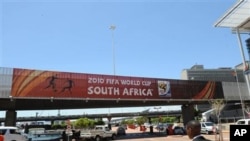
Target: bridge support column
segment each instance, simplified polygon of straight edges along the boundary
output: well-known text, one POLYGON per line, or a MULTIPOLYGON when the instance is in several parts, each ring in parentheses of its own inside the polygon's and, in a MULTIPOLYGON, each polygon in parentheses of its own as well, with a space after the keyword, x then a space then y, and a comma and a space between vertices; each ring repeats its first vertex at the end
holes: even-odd
POLYGON ((5 121, 5 126, 16 126, 16 116, 17 114, 15 110, 8 110, 7 112, 6 110, 5 121))
POLYGON ((153 128, 152 124, 151 117, 148 117, 148 122, 150 125, 150 133, 153 133, 153 128))
POLYGON ((51 120, 51 125, 53 125, 55 121, 56 120, 51 120))
POLYGON ((195 111, 194 106, 193 104, 185 104, 181 106, 182 111, 182 115, 184 127, 186 125, 188 121, 193 120, 194 120, 195 115, 195 111))

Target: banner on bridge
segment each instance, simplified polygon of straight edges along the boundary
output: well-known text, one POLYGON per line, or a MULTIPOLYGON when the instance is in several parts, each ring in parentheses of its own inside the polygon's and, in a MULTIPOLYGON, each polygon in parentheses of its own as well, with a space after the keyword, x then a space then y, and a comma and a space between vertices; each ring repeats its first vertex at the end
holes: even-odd
POLYGON ((11 84, 11 94, 13 97, 40 98, 72 98, 70 99, 79 98, 92 98, 109 99, 113 98, 126 99, 202 99, 223 98, 222 86, 220 82, 206 81, 175 80, 171 79, 148 78, 138 77, 117 76, 109 75, 88 74, 80 73, 59 72, 51 71, 32 70, 24 69, 13 69, 12 79, 11 84))

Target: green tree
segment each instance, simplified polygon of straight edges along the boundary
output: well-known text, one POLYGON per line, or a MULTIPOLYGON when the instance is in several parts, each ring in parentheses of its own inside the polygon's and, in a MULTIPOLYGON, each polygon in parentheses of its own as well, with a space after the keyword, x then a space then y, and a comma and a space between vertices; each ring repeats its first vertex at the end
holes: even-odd
POLYGON ((74 127, 81 128, 85 128, 90 127, 90 128, 94 127, 95 121, 87 118, 81 118, 77 120, 76 120, 74 124, 76 126, 74 127))
POLYGON ((135 120, 134 119, 133 119, 126 120, 126 123, 129 124, 134 124, 135 122, 135 120))
POLYGON ((139 126, 140 125, 144 124, 147 120, 147 118, 145 117, 138 117, 137 119, 136 117, 136 122, 139 126))
POLYGON ((121 123, 122 124, 128 124, 126 120, 122 120, 121 123))
POLYGON ((104 121, 99 119, 100 120, 95 121, 94 125, 95 124, 96 125, 105 125, 105 122, 104 121))

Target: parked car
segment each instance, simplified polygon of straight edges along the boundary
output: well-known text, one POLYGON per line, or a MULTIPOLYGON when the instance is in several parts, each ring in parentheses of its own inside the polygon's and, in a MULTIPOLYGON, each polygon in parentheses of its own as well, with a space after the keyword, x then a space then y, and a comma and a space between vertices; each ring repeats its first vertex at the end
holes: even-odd
POLYGON ((201 122, 201 133, 210 134, 214 133, 218 133, 219 132, 217 126, 212 122, 201 122))
POLYGON ((163 133, 166 133, 168 135, 174 135, 173 124, 171 123, 162 123, 158 125, 154 128, 157 130, 163 133))
POLYGON ((122 127, 126 130, 127 130, 127 125, 125 124, 121 124, 123 125, 119 125, 122 127))
POLYGON ((183 123, 173 123, 172 128, 172 134, 177 135, 182 135, 186 134, 185 129, 183 126, 183 123))
POLYGON ((235 124, 240 125, 250 125, 250 119, 241 119, 235 122, 237 123, 235 124))
MULTIPOLYGON (((160 131, 164 131, 168 128, 170 124, 168 123, 158 123, 160 124, 156 125, 155 129, 160 131)), ((172 124, 171 123, 171 125, 172 125, 172 124)))
POLYGON ((154 125, 149 123, 144 123, 144 126, 147 128, 151 128, 149 127, 154 125))
POLYGON ((175 136, 176 135, 185 135, 186 133, 184 128, 179 126, 175 126, 173 130, 175 136))
POLYGON ((80 131, 80 138, 85 140, 94 139, 95 141, 99 141, 103 139, 110 139, 114 140, 116 137, 116 132, 111 130, 110 129, 108 126, 104 125, 97 125, 93 128, 95 129, 85 130, 84 129, 80 131))
POLYGON ((124 127, 120 126, 119 126, 116 131, 116 133, 118 136, 122 135, 126 135, 126 129, 124 127))
POLYGON ((27 136, 23 135, 19 132, 18 133, 18 129, 17 127, 7 126, 0 126, 0 134, 4 136, 4 141, 28 141, 28 140, 27 136))
POLYGON ((47 130, 44 128, 39 127, 37 128, 30 128, 29 127, 27 136, 29 140, 30 141, 49 141, 54 140, 56 141, 61 139, 62 137, 62 136, 61 132, 54 130, 47 130))

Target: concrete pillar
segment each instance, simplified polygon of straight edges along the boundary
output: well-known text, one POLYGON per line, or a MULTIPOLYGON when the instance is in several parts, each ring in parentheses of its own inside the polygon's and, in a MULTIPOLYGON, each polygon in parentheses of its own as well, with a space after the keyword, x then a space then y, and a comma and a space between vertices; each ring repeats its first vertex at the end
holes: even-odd
POLYGON ((17 117, 16 116, 17 114, 15 110, 8 110, 7 112, 6 110, 5 121, 5 126, 16 126, 16 119, 17 117))
POLYGON ((182 110, 182 115, 184 127, 186 125, 188 121, 193 120, 194 120, 195 115, 195 111, 194 106, 193 104, 184 104, 184 106, 183 104, 181 108, 182 110))
POLYGON ((51 125, 54 125, 55 120, 51 120, 51 125))
POLYGON ((153 133, 153 128, 152 124, 151 117, 148 117, 148 122, 150 125, 150 133, 153 133))

